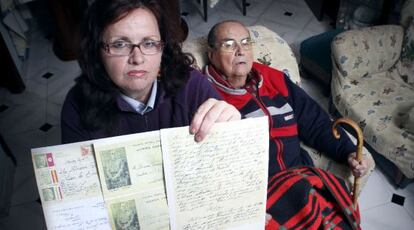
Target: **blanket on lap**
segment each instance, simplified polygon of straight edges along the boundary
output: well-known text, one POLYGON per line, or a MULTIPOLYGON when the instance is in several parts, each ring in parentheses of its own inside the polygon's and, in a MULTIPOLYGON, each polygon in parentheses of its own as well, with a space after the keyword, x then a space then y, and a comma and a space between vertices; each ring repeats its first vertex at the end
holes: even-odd
POLYGON ((360 229, 360 217, 358 207, 353 206, 350 194, 344 182, 330 173, 318 168, 308 167, 300 167, 286 170, 281 172, 270 178, 268 186, 267 211, 272 217, 265 230, 282 229, 360 229))

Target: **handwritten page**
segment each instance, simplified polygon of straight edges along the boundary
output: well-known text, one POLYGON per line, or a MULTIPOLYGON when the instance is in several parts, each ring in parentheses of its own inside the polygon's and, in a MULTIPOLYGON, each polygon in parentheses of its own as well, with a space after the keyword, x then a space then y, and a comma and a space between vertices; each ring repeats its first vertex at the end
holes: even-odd
POLYGON ((105 201, 110 218, 112 229, 169 229, 169 222, 167 202, 165 191, 161 149, 159 131, 149 132, 95 140, 93 145, 95 152, 96 160, 105 201))
POLYGON ((188 127, 165 129, 161 130, 162 149, 171 229, 250 229, 264 229, 265 223, 265 211, 268 169, 268 125, 266 116, 239 121, 216 124, 210 132, 206 139, 199 143, 194 142, 194 136, 189 135, 188 127))
POLYGON ((32 149, 32 156, 37 184, 48 229, 110 229, 107 212, 106 211, 95 164, 92 147, 90 142, 80 142, 78 143, 32 149))

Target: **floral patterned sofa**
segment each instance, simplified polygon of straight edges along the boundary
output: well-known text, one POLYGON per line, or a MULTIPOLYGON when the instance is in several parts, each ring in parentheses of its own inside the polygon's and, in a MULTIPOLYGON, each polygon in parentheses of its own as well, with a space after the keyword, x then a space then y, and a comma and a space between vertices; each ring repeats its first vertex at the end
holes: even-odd
MULTIPOLYGON (((283 71, 289 75, 292 80, 297 84, 300 85, 300 78, 298 66, 295 56, 286 41, 274 32, 263 26, 252 26, 248 28, 252 38, 255 41, 253 51, 254 49, 254 56, 256 61, 266 64, 272 67, 283 71)), ((350 183, 353 183, 353 177, 347 165, 339 164, 313 149, 305 145, 302 145, 310 154, 316 166, 332 172, 336 175, 340 176, 350 183)), ((184 52, 191 53, 195 58, 196 63, 195 63, 194 67, 200 69, 206 65, 208 61, 206 53, 207 51, 207 44, 206 37, 205 36, 194 39, 184 41, 183 48, 184 52)), ((371 162, 370 173, 362 178, 361 179, 361 189, 368 179, 370 174, 374 168, 375 164, 370 153, 364 148, 363 152, 371 162)), ((351 138, 356 144, 356 140, 351 135, 351 138)))
POLYGON ((337 35, 331 44, 333 69, 331 87, 333 104, 341 115, 347 116, 358 122, 363 131, 366 143, 375 151, 374 156, 377 164, 383 167, 386 173, 391 176, 396 184, 402 187, 406 186, 414 177, 414 19, 404 33, 403 27, 398 25, 385 25, 347 31, 337 35))

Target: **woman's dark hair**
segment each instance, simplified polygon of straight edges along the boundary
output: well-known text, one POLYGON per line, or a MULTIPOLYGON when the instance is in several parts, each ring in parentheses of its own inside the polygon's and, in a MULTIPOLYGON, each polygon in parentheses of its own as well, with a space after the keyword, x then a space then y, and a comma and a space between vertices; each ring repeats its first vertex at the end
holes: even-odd
POLYGON ((182 53, 179 34, 176 30, 179 26, 173 20, 169 20, 169 10, 164 10, 165 6, 161 5, 159 0, 95 0, 88 10, 82 30, 79 63, 82 70, 82 74, 78 81, 78 85, 81 89, 82 104, 80 110, 82 123, 88 130, 104 129, 114 133, 118 118, 115 116, 117 108, 116 99, 118 97, 120 90, 112 81, 106 72, 100 55, 103 34, 105 29, 110 25, 120 20, 137 8, 144 8, 149 10, 153 13, 157 20, 160 33, 164 46, 161 61, 160 77, 163 85, 168 93, 173 94, 185 84, 188 78, 194 58, 191 55, 182 53))

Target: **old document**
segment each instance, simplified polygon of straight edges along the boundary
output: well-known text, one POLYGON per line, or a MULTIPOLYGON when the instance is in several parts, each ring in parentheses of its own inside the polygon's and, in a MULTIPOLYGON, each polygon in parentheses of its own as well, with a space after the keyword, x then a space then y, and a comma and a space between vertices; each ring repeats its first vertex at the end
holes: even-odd
POLYGON ((111 229, 109 224, 108 217, 102 194, 92 149, 90 141, 78 143, 32 149, 32 157, 36 179, 44 213, 47 229, 111 229))
POLYGON ((207 230, 214 229, 247 229, 252 230, 257 229, 264 230, 265 222, 265 213, 268 167, 268 122, 266 117, 261 117, 232 122, 216 124, 210 132, 206 139, 199 143, 194 142, 194 136, 190 135, 187 127, 168 129, 161 130, 161 136, 167 194, 171 229, 203 229, 207 230))
POLYGON ((95 140, 93 145, 95 150, 97 166, 102 187, 102 190, 109 214, 112 229, 142 229, 146 230, 159 229, 169 229, 168 209, 165 191, 161 149, 159 131, 149 132, 95 140))

